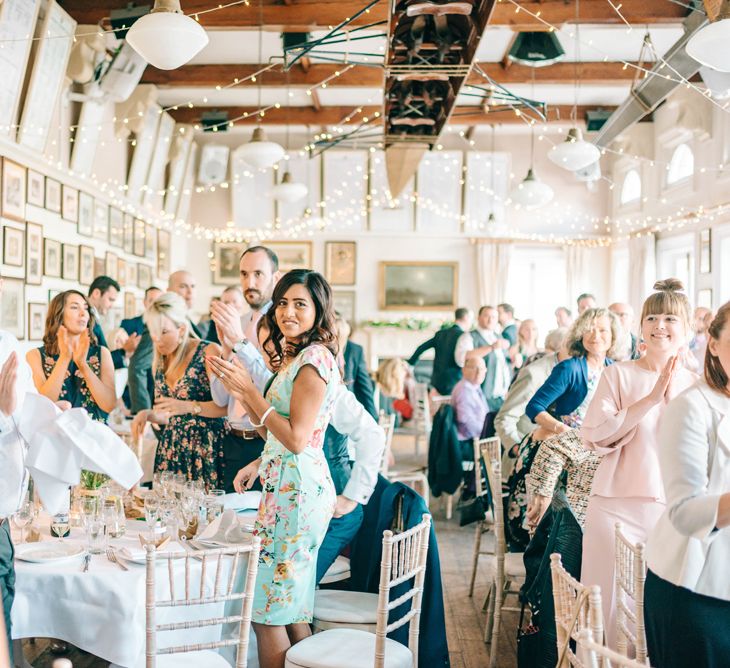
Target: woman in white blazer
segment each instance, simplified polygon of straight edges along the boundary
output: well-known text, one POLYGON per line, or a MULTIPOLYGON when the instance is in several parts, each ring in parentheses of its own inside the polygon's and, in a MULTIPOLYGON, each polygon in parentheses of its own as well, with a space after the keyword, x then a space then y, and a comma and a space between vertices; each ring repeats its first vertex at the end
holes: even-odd
POLYGON ((659 432, 659 457, 666 498, 666 509, 649 538, 647 552, 649 569, 645 591, 645 616, 650 664, 664 668, 709 668, 729 665, 730 658, 730 301, 722 307, 710 326, 703 379, 670 402, 664 413, 659 432))

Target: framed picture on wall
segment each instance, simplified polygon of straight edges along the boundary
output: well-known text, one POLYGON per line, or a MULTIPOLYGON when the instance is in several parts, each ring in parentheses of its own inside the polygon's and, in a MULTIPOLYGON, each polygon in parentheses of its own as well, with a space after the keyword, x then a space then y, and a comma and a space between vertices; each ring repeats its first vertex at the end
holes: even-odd
POLYGON ((109 211, 109 243, 113 246, 120 248, 123 248, 124 244, 124 217, 122 211, 113 207, 111 207, 109 211))
POLYGON ((170 257, 171 235, 169 231, 158 229, 157 234, 157 273, 160 279, 167 279, 170 273, 171 268, 170 257))
POLYGON ((48 301, 50 305, 50 303, 54 297, 61 293, 61 290, 55 289, 49 289, 48 292, 48 301))
POLYGON ((152 271, 150 266, 144 264, 138 263, 137 268, 137 281, 139 289, 145 290, 152 285, 152 271))
POLYGON ((134 219, 134 229, 133 233, 134 237, 133 244, 133 252, 135 256, 144 257, 146 248, 145 239, 145 224, 143 220, 139 219, 134 219))
POLYGON ((124 214, 123 225, 123 248, 125 253, 132 254, 134 253, 134 220, 132 216, 128 214, 124 214))
POLYGON ((31 223, 26 223, 26 283, 33 285, 41 285, 43 276, 43 262, 44 258, 43 239, 43 229, 42 225, 31 223))
POLYGON ((94 238, 107 242, 109 241, 109 206, 99 201, 95 201, 94 210, 94 238))
POLYGON ((455 310, 458 293, 458 262, 380 262, 380 275, 379 279, 380 295, 380 308, 384 310, 455 310))
POLYGON ((3 253, 3 263, 15 267, 22 267, 24 262, 24 234, 22 230, 8 226, 4 226, 3 253))
POLYGON ((247 246, 245 243, 227 242, 218 242, 214 244, 213 251, 214 255, 213 262, 213 283, 219 285, 235 285, 239 283, 239 274, 240 256, 247 246))
POLYGON ((79 191, 66 185, 62 185, 62 218, 71 222, 77 222, 79 214, 79 191))
POLYGON ((25 326, 24 322, 25 302, 24 288, 25 284, 23 280, 19 279, 4 278, 2 300, 0 300, 0 329, 6 330, 19 339, 25 339, 25 326))
POLYGON ((291 242, 269 241, 265 245, 276 253, 279 259, 279 269, 283 274, 292 269, 308 268, 312 268, 312 243, 309 241, 295 241, 291 242))
POLYGON ((40 341, 43 337, 45 329, 45 322, 48 306, 47 304, 30 302, 28 305, 28 339, 32 341, 40 341))
POLYGON ((44 268, 43 270, 44 276, 52 278, 60 278, 62 275, 62 245, 60 241, 46 238, 44 241, 44 268))
POLYGON ((145 224, 145 257, 148 259, 154 259, 155 255, 155 229, 154 225, 150 224, 145 224))
POLYGON ((329 241, 325 243, 325 276, 328 282, 334 286, 351 286, 355 285, 356 279, 356 242, 349 242, 329 241))
POLYGON ((106 252, 105 259, 105 274, 114 280, 118 280, 118 256, 114 253, 110 252, 106 252))
POLYGON ((711 273, 712 269, 711 264, 711 228, 700 230, 699 235, 699 272, 703 274, 711 273))
POLYGON ((83 192, 79 192, 78 215, 78 225, 77 229, 79 234, 85 236, 89 237, 93 236, 94 230, 94 201, 90 194, 83 192))
POLYGON ((135 317, 137 315, 136 310, 136 298, 133 292, 124 292, 124 318, 127 319, 135 317))
POLYGON ((52 212, 60 213, 62 208, 61 185, 57 180, 46 177, 45 184, 45 208, 52 212))
POLYGON ((117 263, 117 281, 123 286, 127 286, 127 261, 121 258, 118 258, 117 263))
POLYGON ((62 274, 64 279, 75 281, 79 281, 79 246, 68 244, 62 244, 63 256, 63 261, 62 274))
POLYGON ((710 289, 702 289, 697 292, 697 307, 704 307, 711 310, 713 309, 713 291, 710 287, 710 289))
POLYGON ((25 217, 26 181, 26 168, 7 159, 3 159, 2 180, 2 215, 7 218, 19 221, 24 221, 25 217))
POLYGON ((27 203, 39 207, 44 207, 45 203, 45 178, 43 174, 33 170, 28 170, 27 175, 27 195, 26 199, 27 203))
POLYGON ((138 280, 137 263, 133 262, 127 262, 127 287, 132 288, 138 287, 138 280))
POLYGON ((356 318, 356 312, 355 308, 356 298, 356 293, 353 291, 337 290, 333 290, 333 300, 335 310, 348 322, 352 325, 354 325, 356 318))
POLYGON ((93 276, 94 278, 105 274, 106 267, 105 264, 105 258, 99 257, 94 256, 93 268, 93 276))
POLYGON ((79 248, 79 282, 83 285, 89 285, 92 283, 95 276, 95 261, 94 248, 86 245, 81 245, 79 248))

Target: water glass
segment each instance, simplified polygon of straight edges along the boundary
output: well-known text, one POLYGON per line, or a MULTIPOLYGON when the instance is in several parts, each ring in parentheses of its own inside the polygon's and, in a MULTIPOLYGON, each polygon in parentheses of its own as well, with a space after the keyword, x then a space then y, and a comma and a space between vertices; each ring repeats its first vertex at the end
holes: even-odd
POLYGON ((207 521, 210 523, 223 513, 223 498, 225 494, 224 490, 212 489, 208 493, 205 498, 205 504, 207 511, 207 521))
POLYGON ((120 497, 111 497, 105 501, 102 512, 102 518, 106 526, 106 532, 110 538, 117 538, 123 536, 126 530, 126 525, 122 501, 120 497))
POLYGON ((101 554, 105 551, 107 539, 104 520, 98 515, 96 516, 87 516, 87 520, 85 526, 87 541, 87 549, 90 554, 101 554))

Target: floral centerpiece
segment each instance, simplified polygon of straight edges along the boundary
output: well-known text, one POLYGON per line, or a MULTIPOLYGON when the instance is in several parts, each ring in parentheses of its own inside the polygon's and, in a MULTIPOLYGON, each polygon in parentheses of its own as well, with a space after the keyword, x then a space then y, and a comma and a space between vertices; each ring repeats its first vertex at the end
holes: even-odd
POLYGON ((109 478, 104 474, 83 469, 81 470, 79 488, 82 494, 89 495, 97 495, 100 493, 100 489, 109 478))

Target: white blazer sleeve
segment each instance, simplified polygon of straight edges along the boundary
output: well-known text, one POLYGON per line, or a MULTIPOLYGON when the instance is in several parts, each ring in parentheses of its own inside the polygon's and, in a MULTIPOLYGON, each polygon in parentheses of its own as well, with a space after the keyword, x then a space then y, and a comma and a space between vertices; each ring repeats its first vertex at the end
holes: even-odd
POLYGON ((668 517, 672 525, 682 535, 704 540, 710 537, 716 525, 720 494, 710 494, 708 490, 709 480, 708 463, 710 459, 710 437, 713 429, 712 410, 696 388, 692 388, 670 402, 664 412, 659 431, 659 458, 665 490, 668 517))

